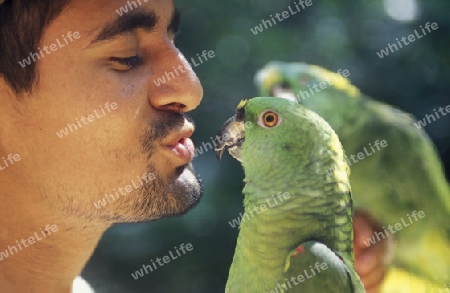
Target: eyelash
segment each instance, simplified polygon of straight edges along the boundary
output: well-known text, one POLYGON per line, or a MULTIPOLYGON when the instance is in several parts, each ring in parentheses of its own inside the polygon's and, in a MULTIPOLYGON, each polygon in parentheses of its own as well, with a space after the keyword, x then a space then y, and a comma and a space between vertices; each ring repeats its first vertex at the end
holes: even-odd
POLYGON ((125 66, 130 67, 127 69, 122 71, 126 71, 131 70, 135 68, 144 63, 142 58, 140 56, 136 55, 137 56, 133 56, 125 58, 111 57, 110 60, 111 61, 119 64, 125 66))

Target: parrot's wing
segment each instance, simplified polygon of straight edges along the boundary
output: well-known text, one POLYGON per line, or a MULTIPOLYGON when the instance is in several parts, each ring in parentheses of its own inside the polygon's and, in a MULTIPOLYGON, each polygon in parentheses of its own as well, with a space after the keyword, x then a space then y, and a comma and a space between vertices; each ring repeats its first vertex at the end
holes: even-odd
POLYGON ((279 283, 279 290, 283 289, 283 292, 295 293, 306 292, 353 293, 362 293, 366 292, 361 282, 354 269, 349 261, 338 255, 321 242, 313 241, 308 241, 298 246, 297 248, 290 252, 286 259, 286 264, 283 278, 279 283))

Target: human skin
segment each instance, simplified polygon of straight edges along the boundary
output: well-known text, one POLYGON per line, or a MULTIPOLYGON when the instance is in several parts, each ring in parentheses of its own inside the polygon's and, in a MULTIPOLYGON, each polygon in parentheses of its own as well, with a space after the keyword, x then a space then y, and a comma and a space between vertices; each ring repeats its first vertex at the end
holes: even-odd
MULTIPOLYGON (((127 4, 127 0, 75 0, 46 28, 39 47, 52 44, 70 31, 79 32, 80 38, 38 60, 39 82, 31 94, 26 94, 19 100, 0 76, 0 157, 13 153, 21 155, 21 161, 0 172, 0 212, 1 216, 0 251, 49 224, 57 224, 58 231, 0 262, 0 287, 3 292, 70 292, 73 280, 81 271, 105 230, 115 223, 145 221, 185 213, 197 203, 201 196, 201 186, 189 162, 193 159, 192 145, 187 140, 195 128, 183 114, 196 108, 201 101, 203 90, 196 76, 172 41, 175 33, 169 28, 174 11, 173 2, 168 0, 150 1, 121 17, 114 11, 127 4), (109 39, 93 43, 104 24, 120 19, 129 19, 139 13, 149 13, 153 11, 156 16, 156 25, 151 28, 137 28, 109 39), (55 134, 77 118, 86 117, 107 103, 117 103, 118 108, 61 139, 55 134), (94 202, 137 179, 145 173, 154 173, 155 179, 99 209, 94 206, 94 202), (186 65, 186 72, 157 87, 152 81, 178 65, 186 65), (126 58, 137 55, 142 56, 143 62, 135 67, 120 64, 110 57, 126 58), (180 140, 185 147, 173 148, 180 140)), ((150 24, 151 18, 134 18, 133 24, 150 24)))
POLYGON ((367 293, 380 293, 381 285, 385 277, 389 260, 390 243, 387 239, 383 239, 368 247, 363 242, 372 237, 374 233, 383 231, 380 223, 373 218, 369 212, 357 210, 353 218, 354 240, 355 268, 365 287, 367 293))

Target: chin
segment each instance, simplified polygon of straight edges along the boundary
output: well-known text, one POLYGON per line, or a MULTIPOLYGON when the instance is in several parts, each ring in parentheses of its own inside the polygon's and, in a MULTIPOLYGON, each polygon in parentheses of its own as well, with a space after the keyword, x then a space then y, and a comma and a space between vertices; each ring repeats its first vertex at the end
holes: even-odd
POLYGON ((200 177, 195 171, 191 163, 190 163, 182 167, 178 167, 176 171, 179 175, 175 182, 174 187, 174 192, 179 200, 181 202, 185 202, 181 205, 186 209, 180 208, 180 215, 185 213, 197 204, 198 204, 203 194, 203 186, 202 181, 200 177))
POLYGON ((121 223, 142 222, 183 215, 197 205, 202 197, 203 193, 203 188, 202 181, 195 171, 191 163, 181 167, 177 167, 175 171, 175 175, 170 178, 162 179, 155 172, 155 179, 144 186, 132 194, 130 193, 125 201, 121 202, 119 206, 115 206, 114 210, 110 210, 108 214, 103 217, 114 223, 121 223))

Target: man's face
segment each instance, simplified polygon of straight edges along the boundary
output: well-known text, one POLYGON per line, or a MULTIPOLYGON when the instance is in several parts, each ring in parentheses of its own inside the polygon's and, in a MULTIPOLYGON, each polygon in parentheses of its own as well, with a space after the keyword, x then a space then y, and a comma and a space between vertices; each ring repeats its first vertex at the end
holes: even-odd
POLYGON ((188 138, 193 133, 193 125, 183 113, 196 108, 200 102, 203 92, 197 77, 173 43, 176 18, 172 1, 74 0, 46 29, 39 45, 43 55, 38 64, 39 84, 30 96, 24 97, 24 102, 11 101, 6 117, 2 115, 3 130, 0 146, 3 152, 19 153, 21 160, 16 166, 18 182, 33 194, 23 194, 32 201, 46 202, 52 212, 77 217, 114 222, 129 222, 154 219, 164 216, 183 213, 196 204, 201 196, 201 186, 190 163, 193 156, 193 147, 188 138), (98 201, 105 198, 105 194, 111 195, 103 207, 98 201), (154 81, 166 75, 166 82, 158 85, 154 81), (127 7, 129 12, 119 16, 120 7, 127 7), (135 2, 139 7, 129 6, 126 2, 135 2))

